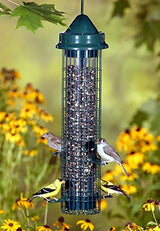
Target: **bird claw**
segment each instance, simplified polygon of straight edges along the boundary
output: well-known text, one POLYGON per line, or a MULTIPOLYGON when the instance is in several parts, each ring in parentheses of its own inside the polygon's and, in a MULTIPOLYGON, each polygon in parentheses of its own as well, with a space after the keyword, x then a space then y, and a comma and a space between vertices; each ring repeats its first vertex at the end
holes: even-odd
POLYGON ((108 198, 112 198, 114 196, 110 194, 106 194, 108 195, 103 195, 102 197, 103 199, 108 198))
POLYGON ((53 152, 52 154, 55 156, 59 156, 60 152, 53 152))
POLYGON ((101 161, 101 165, 105 166, 106 165, 109 163, 106 161, 101 161))

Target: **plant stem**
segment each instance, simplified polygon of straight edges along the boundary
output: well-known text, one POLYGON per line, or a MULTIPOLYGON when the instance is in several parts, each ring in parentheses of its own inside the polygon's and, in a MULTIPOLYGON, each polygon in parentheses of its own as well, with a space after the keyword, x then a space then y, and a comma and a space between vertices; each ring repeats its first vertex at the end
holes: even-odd
POLYGON ((21 5, 11 0, 6 0, 9 2, 15 5, 19 6, 21 5))
POLYGON ((158 224, 155 214, 153 210, 151 210, 152 212, 153 217, 156 224, 158 227, 158 224))
POLYGON ((47 223, 47 219, 48 211, 48 200, 46 203, 45 210, 44 221, 44 225, 48 224, 47 223))

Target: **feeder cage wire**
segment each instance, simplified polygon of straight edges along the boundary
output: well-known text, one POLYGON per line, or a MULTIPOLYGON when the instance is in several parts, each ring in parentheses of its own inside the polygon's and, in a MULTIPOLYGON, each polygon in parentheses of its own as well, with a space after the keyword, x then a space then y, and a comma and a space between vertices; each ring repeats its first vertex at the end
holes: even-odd
POLYGON ((56 47, 62 50, 62 132, 61 172, 61 174, 66 183, 61 192, 62 196, 61 209, 63 213, 70 214, 96 214, 100 212, 101 189, 100 190, 101 170, 100 162, 96 147, 96 142, 101 136, 101 50, 108 47, 104 40, 104 33, 98 32, 96 28, 88 17, 89 16, 83 14, 83 1, 81 1, 81 14, 76 17, 69 27, 64 33, 60 33, 60 37, 59 42, 56 47))

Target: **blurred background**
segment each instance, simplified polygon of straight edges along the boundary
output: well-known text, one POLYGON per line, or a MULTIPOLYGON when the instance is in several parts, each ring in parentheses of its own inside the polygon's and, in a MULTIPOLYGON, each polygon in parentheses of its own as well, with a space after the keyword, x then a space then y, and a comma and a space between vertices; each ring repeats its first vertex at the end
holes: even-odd
MULTIPOLYGON (((134 17, 138 11, 139 4, 136 0, 131 9, 125 9, 125 15, 116 15, 112 17, 115 4, 115 0, 86 0, 84 13, 88 15, 99 31, 103 31, 106 37, 106 41, 109 45, 109 49, 103 50, 102 55, 102 136, 106 138, 114 147, 119 133, 127 128, 132 118, 135 114, 138 108, 150 98, 156 98, 158 91, 158 85, 159 77, 156 68, 158 63, 156 54, 160 44, 156 44, 155 50, 149 49, 145 43, 138 47, 136 45, 136 33, 138 26, 137 22, 134 17)), ((64 26, 43 22, 44 27, 37 30, 34 34, 23 27, 16 29, 16 25, 17 19, 6 16, 0 17, 0 36, 1 40, 0 47, 0 68, 16 69, 21 75, 20 86, 24 87, 27 83, 31 83, 35 88, 39 89, 46 99, 45 106, 46 110, 53 115, 54 121, 48 125, 49 130, 58 135, 61 135, 61 97, 62 51, 55 48, 59 38, 59 33, 66 30, 64 26)), ((54 3, 57 10, 65 12, 65 22, 69 25, 80 12, 80 1, 76 0, 57 0, 53 1, 39 0, 35 0, 36 3, 54 3)), ((101 214, 90 217, 94 224, 97 224, 96 230, 106 231, 109 226, 114 223, 112 219, 108 217, 106 213, 102 212, 101 214)), ((52 224, 61 213, 59 204, 54 204, 54 206, 50 205, 49 223, 52 224)), ((64 215, 66 222, 70 223, 84 217, 64 215)), ((1 3, 6 5, 13 10, 15 4, 10 3, 5 0, 1 0, 1 3)), ((110 208, 116 209, 114 200, 111 199, 108 203, 110 208)), ((150 10, 153 6, 147 1, 144 0, 140 3, 149 4, 150 10)), ((52 176, 52 170, 49 174, 49 180, 52 176)), ((17 0, 16 3, 22 3, 17 0)))

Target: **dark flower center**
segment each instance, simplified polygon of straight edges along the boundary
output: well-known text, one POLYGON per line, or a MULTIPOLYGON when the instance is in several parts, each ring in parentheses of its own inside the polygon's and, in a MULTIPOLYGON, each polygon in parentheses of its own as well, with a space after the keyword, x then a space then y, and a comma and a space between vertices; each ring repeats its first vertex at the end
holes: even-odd
POLYGON ((130 134, 130 130, 128 129, 126 129, 125 132, 126 134, 130 134))
POLYGON ((85 222, 90 223, 92 222, 88 219, 86 219, 85 222))
POLYGON ((7 224, 11 227, 13 226, 13 223, 11 223, 7 224))
POLYGON ((155 201, 153 199, 149 199, 148 198, 147 203, 151 203, 155 201))
POLYGON ((61 223, 65 222, 64 221, 64 216, 63 218, 62 216, 58 218, 58 221, 61 223))

